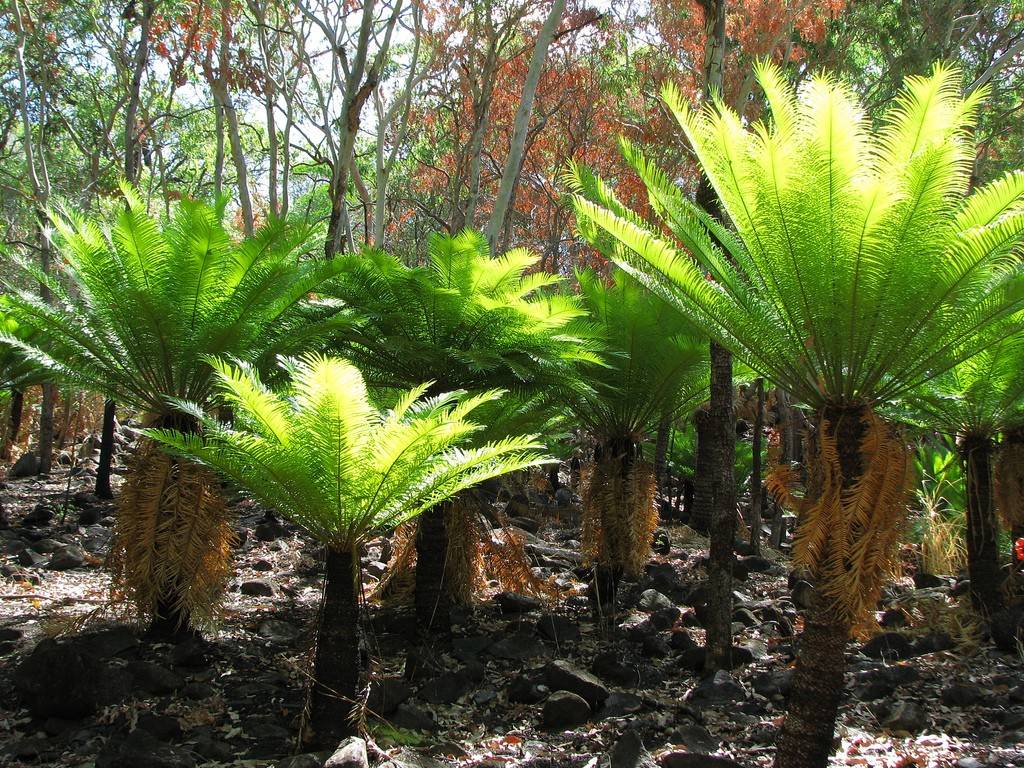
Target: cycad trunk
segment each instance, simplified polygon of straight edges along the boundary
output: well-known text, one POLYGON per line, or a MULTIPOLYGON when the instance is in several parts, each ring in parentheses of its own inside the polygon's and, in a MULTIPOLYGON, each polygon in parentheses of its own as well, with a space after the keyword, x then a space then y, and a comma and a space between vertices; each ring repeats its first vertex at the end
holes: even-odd
POLYGON ((958 447, 965 470, 967 499, 966 530, 966 543, 971 600, 976 609, 986 617, 999 610, 1002 605, 1002 577, 998 554, 998 527, 995 515, 992 470, 993 441, 987 436, 969 435, 961 439, 958 447))
POLYGON ((1018 569, 1024 561, 1024 556, 1018 556, 1016 542, 1024 538, 1024 428, 1009 429, 1004 433, 994 477, 998 512, 1003 522, 1010 531, 1010 556, 1018 569))
POLYGON ((451 628, 450 601, 445 576, 449 545, 446 520, 448 503, 441 503, 428 510, 419 517, 416 539, 416 574, 414 603, 418 626, 422 632, 447 632, 451 628))
POLYGON ((56 384, 46 383, 42 385, 42 396, 40 408, 38 453, 39 457, 38 474, 47 475, 51 472, 52 465, 54 434, 54 411, 56 399, 56 384))
POLYGON ((305 746, 312 750, 333 750, 341 740, 354 734, 357 728, 353 720, 354 709, 360 697, 359 615, 356 560, 351 551, 338 550, 328 547, 326 556, 325 577, 318 619, 313 678, 310 688, 308 730, 302 735, 305 746))
MULTIPOLYGON (((150 619, 150 633, 159 638, 194 633, 213 619, 231 570, 231 547, 233 536, 226 507, 216 491, 216 478, 201 466, 182 458, 170 456, 153 442, 144 438, 129 461, 128 472, 118 500, 115 536, 108 563, 112 572, 112 590, 116 599, 131 602, 141 617, 150 619)), ((154 426, 188 431, 196 429, 194 422, 183 417, 168 417, 155 422, 154 426)))
MULTIPOLYGON (((795 673, 786 716, 781 729, 776 756, 775 768, 826 768, 834 749, 835 724, 843 693, 845 666, 845 648, 851 628, 850 622, 841 619, 827 604, 824 594, 832 586, 818 573, 813 606, 804 614, 804 628, 800 635, 795 673)), ((859 481, 865 469, 860 450, 865 430, 864 408, 826 409, 819 419, 818 430, 829 430, 836 442, 842 489, 848 489, 859 481)), ((812 500, 824 496, 820 442, 815 438, 808 456, 813 465, 810 469, 807 493, 812 500)))
POLYGON ((111 483, 111 475, 114 447, 114 432, 116 413, 116 408, 114 400, 106 400, 104 408, 99 458, 95 488, 95 493, 99 498, 108 499, 113 498, 111 483))
POLYGON ((24 411, 24 395, 23 391, 15 389, 11 393, 8 429, 0 454, 0 460, 10 461, 12 457, 13 446, 18 442, 24 411))
POLYGON ((642 445, 631 438, 618 438, 606 441, 595 449, 594 463, 584 479, 582 492, 583 508, 582 542, 584 553, 593 566, 590 589, 590 600, 595 619, 606 620, 614 616, 619 582, 625 576, 638 576, 649 557, 652 537, 657 524, 656 487, 653 467, 643 459, 642 445))

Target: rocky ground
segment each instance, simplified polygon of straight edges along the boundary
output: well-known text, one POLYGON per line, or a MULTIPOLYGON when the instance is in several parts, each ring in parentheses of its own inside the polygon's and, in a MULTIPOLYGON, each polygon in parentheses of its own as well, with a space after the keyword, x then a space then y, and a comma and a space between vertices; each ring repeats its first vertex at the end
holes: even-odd
MULTIPOLYGON (((735 588, 736 670, 701 679, 704 543, 685 527, 667 527, 659 537, 645 578, 624 590, 625 616, 619 627, 603 632, 589 618, 570 499, 567 506, 533 504, 516 519, 539 572, 559 586, 559 598, 550 602, 493 590, 472 608, 458 611, 454 639, 414 655, 421 672, 410 681, 404 674, 414 621, 404 609, 370 604, 366 619, 367 648, 375 671, 368 702, 372 757, 400 766, 528 766, 532 768, 769 765, 790 679, 796 606, 806 585, 789 586, 783 556, 741 557, 735 588)), ((188 768, 201 765, 319 768, 325 756, 293 754, 313 615, 319 594, 317 549, 293 528, 268 520, 248 502, 237 502, 240 547, 221 625, 207 640, 168 645, 142 640, 108 609, 103 561, 111 539, 112 509, 90 495, 91 473, 60 471, 48 480, 10 479, 0 493, 9 524, 0 533, 0 763, 11 766, 94 766, 98 768, 188 768)), ((957 603, 963 587, 946 578, 919 576, 890 590, 878 615, 882 633, 849 647, 848 703, 843 707, 835 765, 1024 767, 1024 672, 1020 650, 1009 644, 998 650, 957 603)), ((367 591, 384 569, 371 546, 365 567, 367 591)))

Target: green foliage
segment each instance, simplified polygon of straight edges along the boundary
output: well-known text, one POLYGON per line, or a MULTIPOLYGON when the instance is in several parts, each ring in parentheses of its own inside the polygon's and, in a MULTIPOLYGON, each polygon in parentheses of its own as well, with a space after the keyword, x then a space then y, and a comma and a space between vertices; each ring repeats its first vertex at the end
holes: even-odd
POLYGON ((580 391, 568 399, 568 404, 576 418, 602 439, 629 438, 639 442, 661 418, 690 410, 706 397, 710 376, 708 339, 671 306, 651 293, 621 270, 616 270, 610 283, 591 271, 577 273, 582 299, 599 332, 602 344, 601 361, 587 364, 582 373, 593 389, 580 391))
POLYGON ((453 237, 433 235, 429 244, 429 264, 410 268, 392 256, 376 251, 339 258, 341 273, 326 290, 353 310, 356 322, 338 341, 336 350, 357 364, 373 386, 402 389, 431 380, 431 391, 506 389, 513 396, 489 408, 487 422, 494 434, 537 429, 552 411, 557 394, 578 385, 576 366, 582 361, 596 361, 590 331, 580 320, 584 313, 575 297, 549 290, 560 281, 555 275, 527 271, 537 263, 537 257, 520 248, 498 257, 490 256, 486 239, 479 232, 467 231, 453 237))
POLYGON ((911 420, 942 431, 951 436, 965 435, 995 437, 998 432, 1024 424, 1024 375, 1024 334, 1015 334, 963 361, 947 372, 924 386, 909 399, 908 407, 911 420))
POLYGON ((649 162, 638 148, 624 142, 625 155, 647 186, 651 205, 662 222, 651 226, 623 207, 609 187, 579 167, 570 172, 583 234, 761 374, 812 407, 877 402, 898 397, 1007 335, 1019 323, 1010 315, 1024 303, 1024 285, 1018 251, 1024 229, 1024 173, 1011 173, 967 196, 974 149, 969 133, 982 94, 961 98, 955 71, 938 66, 929 78, 910 78, 877 132, 869 131, 848 88, 825 75, 814 78, 797 95, 773 65, 762 65, 756 72, 771 110, 772 123, 759 122, 748 128, 734 111, 719 103, 696 112, 687 107, 675 87, 662 93, 694 149, 736 232, 729 230, 687 199, 685 192, 649 162))
POLYGON ((213 361, 219 389, 234 411, 235 427, 229 427, 205 416, 199 406, 182 404, 202 422, 204 436, 161 430, 149 430, 148 435, 218 470, 263 503, 304 527, 311 535, 335 549, 350 551, 367 537, 411 519, 423 511, 486 479, 545 462, 531 437, 515 437, 469 449, 461 446, 481 427, 467 418, 474 409, 500 395, 493 391, 467 397, 454 392, 424 399, 425 384, 406 392, 393 407, 383 412, 372 405, 362 376, 353 365, 337 358, 308 356, 291 365, 292 381, 288 394, 276 394, 266 387, 250 368, 213 361))
MULTIPOLYGON (((47 371, 27 356, 19 347, 8 344, 0 344, 0 389, 6 392, 12 390, 23 390, 31 386, 43 383, 47 378, 47 371)), ((22 343, 30 343, 32 335, 30 331, 20 325, 10 310, 10 302, 7 296, 0 296, 0 337, 17 339, 22 343)))
POLYGON ((223 224, 224 203, 212 208, 197 202, 182 201, 172 219, 164 224, 147 215, 143 204, 131 187, 123 187, 127 206, 108 229, 74 212, 52 214, 72 289, 22 263, 22 272, 50 287, 55 301, 49 305, 29 290, 16 290, 10 295, 11 310, 31 337, 30 342, 8 334, 3 340, 20 348, 30 358, 69 382, 161 416, 172 411, 172 397, 203 403, 209 395, 212 372, 205 355, 231 355, 254 361, 266 360, 272 353, 292 351, 338 325, 332 309, 315 311, 304 302, 308 294, 338 270, 337 264, 298 261, 311 235, 309 226, 270 221, 251 238, 236 243, 223 224))

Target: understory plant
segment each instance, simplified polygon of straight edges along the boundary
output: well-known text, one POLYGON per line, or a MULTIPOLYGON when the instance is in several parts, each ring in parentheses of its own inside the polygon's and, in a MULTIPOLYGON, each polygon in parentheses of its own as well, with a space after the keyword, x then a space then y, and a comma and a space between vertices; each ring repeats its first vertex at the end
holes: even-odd
POLYGON ((362 374, 350 363, 337 358, 307 356, 290 365, 291 383, 281 395, 265 387, 251 369, 214 361, 219 390, 233 409, 233 427, 206 416, 198 405, 184 407, 202 426, 202 435, 151 429, 147 434, 224 475, 263 504, 295 522, 326 547, 326 562, 309 701, 309 716, 303 739, 312 749, 331 749, 358 728, 352 716, 360 696, 359 608, 360 552, 365 541, 410 519, 486 479, 542 463, 539 446, 531 437, 515 437, 465 448, 480 426, 469 419, 473 411, 501 395, 493 390, 470 396, 453 393, 425 396, 429 382, 402 394, 391 408, 379 409, 371 402, 362 374))
POLYGON ((688 413, 706 397, 710 374, 707 337, 659 297, 652 294, 622 270, 615 270, 610 281, 591 271, 578 273, 581 296, 601 341, 601 362, 587 365, 581 373, 591 386, 566 399, 573 416, 591 433, 596 442, 592 463, 584 475, 582 487, 583 514, 582 541, 584 553, 592 565, 591 600, 596 615, 613 616, 617 587, 622 577, 639 577, 649 557, 652 536, 658 521, 655 470, 644 449, 650 451, 653 434, 660 420, 688 413))
MULTIPOLYGON (((343 271, 330 285, 330 295, 343 301, 355 316, 353 325, 333 348, 360 367, 371 386, 404 389, 425 381, 433 381, 428 394, 457 390, 476 392, 497 388, 510 392, 500 403, 487 407, 486 430, 478 434, 479 440, 491 440, 522 432, 547 432, 560 393, 577 384, 576 363, 594 358, 580 321, 583 313, 575 297, 550 290, 561 281, 552 274, 531 271, 539 257, 521 248, 493 257, 483 234, 469 230, 454 236, 434 235, 429 240, 427 265, 411 268, 390 255, 373 251, 340 259, 343 271)), ((466 581, 477 546, 467 536, 452 536, 449 531, 467 529, 466 514, 477 506, 473 498, 465 497, 438 505, 418 518, 416 538, 415 607, 420 628, 448 631, 450 602, 467 595, 466 581)))
MULTIPOLYGON (((198 421, 174 405, 175 399, 208 404, 214 375, 206 355, 230 355, 253 361, 265 360, 275 352, 292 350, 336 325, 332 317, 299 309, 309 293, 337 271, 336 264, 299 260, 312 236, 309 227, 272 219, 252 237, 237 242, 224 224, 224 202, 212 207, 199 202, 182 201, 168 222, 151 217, 133 188, 123 185, 126 206, 108 227, 69 210, 51 214, 69 285, 22 264, 26 276, 49 287, 54 300, 47 304, 32 291, 15 289, 10 295, 11 310, 30 338, 5 338, 61 380, 94 391, 142 412, 144 426, 197 432, 198 421)), ((211 474, 192 462, 168 455, 150 440, 141 439, 127 462, 127 473, 117 501, 117 521, 110 559, 115 598, 127 600, 158 635, 199 629, 212 620, 230 570, 231 527, 211 474)))
MULTIPOLYGON (((13 447, 18 440, 23 416, 25 390, 33 386, 43 384, 50 376, 49 372, 25 354, 19 347, 6 343, 0 343, 0 390, 9 392, 8 407, 9 415, 2 445, 0 449, 0 460, 11 461, 13 447)), ((0 300, 0 337, 11 337, 22 343, 30 342, 31 332, 19 323, 11 311, 8 297, 2 296, 0 300)))
POLYGON ((846 643, 852 629, 875 608, 906 515, 910 463, 904 437, 876 413, 879 404, 899 398, 1015 331, 1024 291, 1018 248, 1024 228, 1024 173, 1011 173, 969 194, 974 147, 970 132, 984 91, 961 97, 958 72, 938 65, 929 77, 911 77, 874 131, 849 87, 827 76, 816 76, 795 92, 775 65, 763 64, 756 71, 770 115, 749 125, 721 101, 692 110, 672 85, 662 92, 720 200, 731 227, 712 218, 636 147, 624 143, 625 155, 644 182, 659 223, 650 225, 624 207, 605 184, 583 186, 574 203, 585 235, 608 235, 617 241, 616 259, 631 273, 756 371, 816 413, 807 453, 808 486, 800 507, 792 557, 815 583, 815 598, 805 612, 794 681, 775 759, 780 768, 824 768, 832 752, 835 720, 843 689, 846 643))
MULTIPOLYGON (((975 608, 984 615, 990 615, 1002 607, 1002 574, 998 544, 999 530, 995 506, 994 474, 997 442, 1001 433, 1024 427, 1024 336, 1016 334, 974 355, 926 385, 910 401, 919 421, 956 439, 964 479, 966 522, 965 538, 971 600, 975 608)), ((1008 458, 1003 467, 1005 476, 1012 475, 1008 458)))

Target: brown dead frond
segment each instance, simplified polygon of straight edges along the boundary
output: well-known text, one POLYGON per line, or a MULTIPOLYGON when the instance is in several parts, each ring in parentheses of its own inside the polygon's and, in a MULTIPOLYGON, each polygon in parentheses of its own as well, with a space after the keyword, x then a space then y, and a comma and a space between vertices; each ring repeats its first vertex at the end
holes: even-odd
POLYGON ((525 549, 525 541, 520 534, 508 528, 502 528, 492 532, 484 542, 484 554, 488 575, 497 580, 502 590, 544 598, 556 597, 557 591, 552 579, 541 579, 534 573, 525 549))
POLYGON ((376 586, 371 597, 379 602, 396 602, 403 603, 411 600, 415 584, 414 576, 415 572, 416 554, 415 542, 417 527, 415 520, 398 525, 392 536, 392 555, 388 563, 384 574, 376 586))
POLYGON ((657 508, 655 503, 656 485, 654 470, 649 463, 638 457, 626 460, 620 455, 605 455, 584 470, 582 488, 583 513, 581 534, 584 558, 589 562, 621 567, 628 577, 638 576, 648 561, 653 534, 658 522, 657 508))
POLYGON ((1024 526, 1024 438, 1016 432, 1007 436, 1000 447, 995 469, 995 498, 998 511, 1006 527, 1012 530, 1024 526))
POLYGON ((886 573, 891 572, 898 539, 904 523, 912 485, 912 467, 906 445, 899 431, 869 411, 863 414, 863 432, 859 448, 862 471, 858 479, 843 478, 834 428, 826 423, 818 433, 808 454, 811 487, 798 508, 798 522, 793 545, 794 564, 810 569, 821 592, 830 602, 831 611, 842 621, 856 625, 876 605, 886 573))
POLYGON ((234 536, 226 507, 216 490, 216 480, 210 472, 192 462, 168 455, 150 440, 144 439, 129 462, 128 473, 118 500, 117 525, 108 564, 112 572, 112 597, 132 604, 140 616, 152 616, 161 602, 167 603, 197 626, 209 625, 215 617, 231 568, 231 548, 234 536))
POLYGON ((449 596, 454 603, 467 604, 484 588, 483 527, 480 520, 479 501, 473 493, 467 492, 458 495, 446 504, 447 551, 445 561, 445 578, 449 596))

